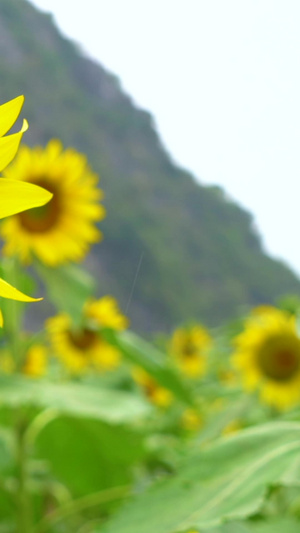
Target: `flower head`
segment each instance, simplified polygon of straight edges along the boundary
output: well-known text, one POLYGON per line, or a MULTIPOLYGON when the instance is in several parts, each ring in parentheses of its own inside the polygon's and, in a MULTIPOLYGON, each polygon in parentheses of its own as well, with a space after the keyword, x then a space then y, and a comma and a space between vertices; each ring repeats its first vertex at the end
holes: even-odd
POLYGON ((300 339, 296 330, 296 318, 288 313, 272 307, 262 307, 256 309, 246 321, 244 331, 234 339, 236 349, 232 359, 233 365, 239 371, 246 390, 259 390, 261 400, 280 409, 286 408, 296 404, 300 399, 300 339))
MULTIPOLYGON (((19 370, 25 375, 32 378, 37 378, 42 376, 46 374, 48 362, 48 355, 47 350, 45 346, 41 344, 32 344, 26 351, 23 358, 22 365, 19 370)), ((10 374, 15 372, 19 369, 13 356, 9 351, 4 349, 5 350, 1 350, 0 357, 0 371, 6 374, 10 374)))
POLYGON ((203 418, 198 411, 192 408, 188 408, 183 412, 181 420, 181 424, 184 429, 188 431, 195 431, 199 429, 203 424, 203 418))
POLYGON ((127 324, 126 318, 119 311, 116 301, 111 296, 106 296, 98 300, 94 300, 87 303, 84 309, 84 315, 81 327, 73 328, 71 317, 65 313, 61 313, 47 320, 47 328, 52 346, 56 355, 72 372, 79 373, 91 368, 101 371, 113 370, 120 364, 121 356, 120 351, 105 340, 98 328, 108 327, 115 329, 124 329, 127 324))
POLYGON ((47 350, 45 346, 40 344, 33 345, 27 350, 24 363, 24 364, 21 372, 30 377, 41 377, 46 373, 47 369, 48 359, 47 354, 47 350))
POLYGON ((135 367, 132 373, 134 379, 141 387, 144 393, 150 402, 160 407, 164 408, 169 407, 173 400, 173 396, 171 392, 167 389, 163 387, 147 372, 139 367, 135 367))
POLYGON ((23 262, 29 262, 34 255, 47 265, 54 266, 70 261, 81 261, 89 250, 90 245, 101 239, 101 234, 94 224, 105 216, 104 208, 99 202, 102 198, 102 191, 97 187, 98 176, 88 167, 85 156, 70 148, 64 150, 59 140, 51 140, 45 148, 38 147, 31 149, 27 147, 22 147, 15 161, 5 172, 5 177, 15 179, 22 183, 30 183, 39 185, 51 193, 53 198, 46 206, 34 209, 18 215, 3 223, 1 233, 6 243, 4 247, 4 253, 8 255, 18 254, 23 262))
POLYGON ((86 304, 85 309, 85 316, 90 319, 94 321, 98 326, 103 327, 111 328, 117 330, 125 330, 128 326, 128 320, 119 310, 117 302, 112 296, 107 295, 97 300, 91 300, 86 304))
POLYGON ((211 344, 211 338, 207 330, 203 326, 197 325, 186 328, 178 328, 173 334, 171 340, 170 351, 181 371, 189 377, 194 378, 202 376, 205 372, 206 368, 206 360, 207 352, 211 344))

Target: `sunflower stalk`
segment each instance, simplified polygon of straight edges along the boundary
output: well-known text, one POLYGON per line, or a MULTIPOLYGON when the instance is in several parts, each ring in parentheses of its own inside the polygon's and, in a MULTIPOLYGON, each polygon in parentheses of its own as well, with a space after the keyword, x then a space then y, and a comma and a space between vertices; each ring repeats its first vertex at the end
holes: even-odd
POLYGON ((67 503, 63 506, 57 509, 41 520, 36 526, 33 533, 46 533, 55 525, 59 522, 75 515, 95 506, 121 499, 127 496, 130 490, 130 486, 120 486, 94 493, 88 495, 73 501, 67 503))
POLYGON ((28 449, 26 441, 27 422, 22 415, 17 422, 16 427, 16 463, 17 485, 17 504, 16 508, 17 528, 18 533, 32 533, 32 517, 30 496, 28 488, 28 449))
MULTIPOLYGON (((3 307, 5 311, 5 317, 4 328, 7 336, 10 352, 14 361, 16 368, 20 369, 22 365, 23 361, 20 339, 20 334, 21 326, 20 321, 21 317, 20 312, 20 304, 15 300, 10 299, 3 302, 3 307)), ((15 257, 2 259, 1 265, 4 279, 10 283, 18 286, 18 277, 17 270, 18 272, 17 260, 15 257)))
POLYGON ((25 443, 28 450, 29 450, 33 447, 38 436, 45 427, 55 419, 59 416, 59 413, 56 409, 50 408, 44 410, 37 415, 27 427, 25 431, 24 438, 25 443))

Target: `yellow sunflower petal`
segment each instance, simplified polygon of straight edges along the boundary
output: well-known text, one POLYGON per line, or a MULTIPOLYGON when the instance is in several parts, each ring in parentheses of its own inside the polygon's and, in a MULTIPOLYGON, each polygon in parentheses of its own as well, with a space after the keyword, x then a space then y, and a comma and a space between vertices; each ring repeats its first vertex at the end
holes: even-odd
POLYGON ((13 180, 4 178, 0 178, 0 219, 23 211, 46 204, 53 196, 49 191, 35 185, 17 180, 13 180))
POLYGON ((2 311, 0 309, 0 328, 2 328, 4 323, 2 311))
POLYGON ((23 95, 22 95, 0 106, 0 137, 6 134, 13 125, 17 119, 19 115, 25 99, 23 95))
POLYGON ((33 377, 31 378, 36 378, 40 377, 46 373, 47 369, 47 350, 45 346, 36 344, 30 347, 26 354, 26 357, 22 372, 28 376, 33 377))
POLYGON ((36 299, 28 296, 18 290, 2 279, 0 277, 0 297, 26 302, 27 302, 39 301, 43 299, 41 298, 36 299))
POLYGON ((28 123, 24 119, 22 129, 17 133, 0 138, 0 171, 2 171, 12 160, 15 156, 19 147, 20 142, 24 132, 28 129, 28 123))

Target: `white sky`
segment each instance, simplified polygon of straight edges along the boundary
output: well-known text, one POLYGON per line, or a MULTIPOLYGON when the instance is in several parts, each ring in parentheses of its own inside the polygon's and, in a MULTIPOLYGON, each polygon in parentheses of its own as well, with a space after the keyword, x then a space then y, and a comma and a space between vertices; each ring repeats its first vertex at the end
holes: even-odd
POLYGON ((300 274, 300 254, 299 237, 300 213, 300 0, 36 0, 32 1, 35 5, 54 14, 56 22, 64 34, 81 44, 86 52, 120 77, 123 87, 133 98, 138 105, 152 112, 164 143, 175 160, 191 171, 204 183, 214 183, 222 185, 228 193, 253 213, 267 250, 274 256, 284 258, 300 274))

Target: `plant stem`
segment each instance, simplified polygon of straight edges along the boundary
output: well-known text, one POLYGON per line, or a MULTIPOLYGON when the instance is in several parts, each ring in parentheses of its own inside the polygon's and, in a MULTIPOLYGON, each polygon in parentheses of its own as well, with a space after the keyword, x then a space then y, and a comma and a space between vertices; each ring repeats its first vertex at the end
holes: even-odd
MULTIPOLYGON (((14 300, 7 299, 4 306, 6 312, 4 315, 4 330, 7 336, 10 350, 12 356, 17 370, 18 370, 22 367, 23 359, 21 351, 20 334, 21 326, 20 322, 21 316, 18 309, 20 303, 14 300)), ((4 278, 14 286, 19 287, 18 278, 17 259, 14 257, 10 258, 3 258, 1 262, 4 278)))
POLYGON ((48 529, 60 521, 84 510, 97 505, 125 497, 128 493, 130 489, 129 485, 128 486, 116 487, 91 494, 70 502, 59 508, 51 513, 39 522, 34 529, 34 533, 46 533, 48 529))
POLYGON ((26 424, 24 423, 24 419, 20 419, 16 427, 16 444, 17 476, 18 487, 17 490, 17 533, 31 533, 31 515, 30 496, 28 492, 28 481, 27 458, 27 449, 25 437, 26 428, 26 424))
POLYGON ((48 408, 40 412, 32 421, 25 430, 24 434, 24 438, 25 444, 28 450, 29 450, 33 447, 38 436, 43 430, 45 427, 59 416, 59 412, 53 408, 48 408))

